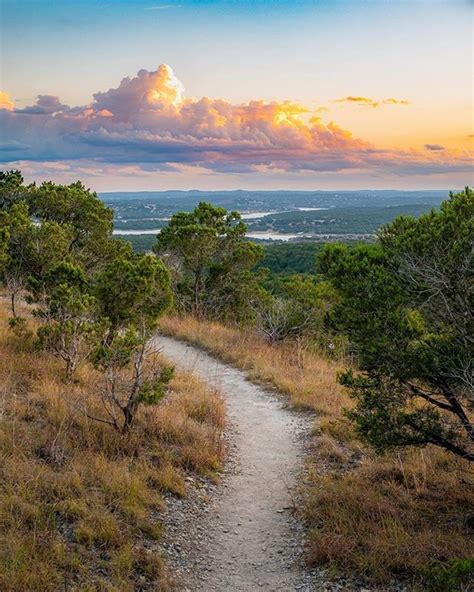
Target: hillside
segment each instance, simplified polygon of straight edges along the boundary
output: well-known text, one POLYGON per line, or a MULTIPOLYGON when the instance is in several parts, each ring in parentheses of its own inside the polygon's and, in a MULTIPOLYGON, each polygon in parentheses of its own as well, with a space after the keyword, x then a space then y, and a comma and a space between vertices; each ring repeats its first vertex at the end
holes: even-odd
POLYGON ((186 496, 186 477, 195 474, 215 478, 221 466, 224 451, 220 437, 224 424, 225 413, 221 399, 189 374, 179 373, 173 380, 169 395, 160 407, 144 409, 138 418, 132 437, 125 439, 102 423, 88 419, 86 414, 101 416, 101 403, 96 394, 100 382, 98 374, 88 365, 82 367, 74 384, 64 384, 58 361, 49 354, 37 351, 30 330, 36 325, 27 308, 21 308, 29 323, 19 336, 8 328, 8 307, 5 298, 0 298, 0 358, 1 410, 0 433, 1 482, 0 487, 0 590, 7 592, 55 592, 59 590, 171 590, 173 578, 164 561, 160 543, 163 531, 162 514, 167 495, 186 496))
POLYGON ((71 590, 195 590, 199 592, 264 589, 393 592, 407 591, 466 592, 473 569, 473 495, 471 468, 474 459, 472 417, 472 248, 474 232, 474 193, 468 187, 419 217, 402 215, 378 230, 377 241, 266 247, 248 240, 248 226, 238 213, 201 201, 193 210, 174 213, 156 237, 152 250, 141 254, 113 235, 113 211, 81 183, 26 185, 19 170, 0 174, 0 375, 1 383, 0 588, 9 592, 71 590))
POLYGON ((316 413, 311 456, 307 458, 308 474, 303 487, 303 498, 298 510, 308 523, 310 532, 306 555, 310 565, 324 565, 339 573, 370 574, 379 584, 386 585, 398 578, 408 582, 416 589, 455 590, 460 580, 469 581, 474 550, 469 510, 474 505, 474 492, 470 481, 468 464, 453 458, 434 447, 379 457, 361 444, 343 414, 343 408, 352 406, 346 393, 337 386, 336 373, 341 364, 324 360, 320 355, 286 346, 270 346, 250 332, 242 332, 211 322, 198 322, 190 318, 166 318, 160 324, 164 332, 198 345, 244 370, 251 381, 272 386, 289 397, 292 406, 297 409, 313 409, 316 413))

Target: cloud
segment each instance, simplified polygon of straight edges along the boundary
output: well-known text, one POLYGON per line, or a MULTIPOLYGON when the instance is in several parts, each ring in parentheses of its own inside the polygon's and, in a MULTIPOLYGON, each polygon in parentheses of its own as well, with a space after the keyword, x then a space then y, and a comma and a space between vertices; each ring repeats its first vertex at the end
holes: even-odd
POLYGON ((387 98, 387 99, 382 100, 382 104, 404 105, 407 105, 411 103, 407 100, 403 99, 387 98))
POLYGON ((8 93, 4 92, 5 91, 0 91, 0 109, 6 110, 10 111, 14 109, 14 104, 8 93))
MULTIPOLYGON (((186 98, 184 88, 169 66, 163 64, 154 71, 140 70, 134 78, 125 77, 116 88, 95 93, 90 105, 71 107, 63 104, 57 96, 40 95, 34 105, 17 110, 5 94, 6 109, 0 111, 0 134, 3 142, 0 157, 3 163, 21 161, 49 163, 59 162, 76 163, 75 170, 82 166, 102 170, 107 166, 122 167, 151 171, 204 170, 223 173, 246 173, 269 171, 297 172, 302 171, 331 172, 350 170, 401 171, 411 174, 425 170, 469 170, 470 160, 466 154, 447 151, 409 151, 382 149, 356 137, 333 122, 323 123, 316 110, 310 110, 299 103, 253 100, 244 104, 234 104, 222 99, 200 98, 186 98)), ((353 102, 372 101, 363 97, 352 97, 353 102)))
POLYGON ((379 107, 383 105, 408 105, 410 101, 402 99, 389 98, 378 100, 374 100, 370 98, 361 96, 349 96, 335 100, 332 102, 341 103, 352 103, 357 104, 361 106, 365 106, 375 108, 379 107))
POLYGON ((50 95, 38 95, 35 105, 18 110, 17 109, 17 113, 22 113, 35 115, 39 115, 59 113, 63 113, 67 112, 71 109, 60 102, 58 97, 50 95))
POLYGON ((444 151, 445 149, 445 147, 441 145, 437 144, 425 144, 424 146, 427 150, 436 152, 439 151, 444 151))

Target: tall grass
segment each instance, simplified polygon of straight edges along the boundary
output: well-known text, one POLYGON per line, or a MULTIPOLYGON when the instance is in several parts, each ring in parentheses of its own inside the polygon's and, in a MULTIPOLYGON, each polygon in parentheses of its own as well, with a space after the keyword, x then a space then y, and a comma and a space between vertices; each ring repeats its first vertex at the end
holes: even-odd
POLYGON ((349 405, 349 401, 342 388, 337 384, 336 375, 341 366, 313 354, 303 348, 299 348, 284 343, 278 346, 272 346, 260 339, 250 330, 239 331, 215 322, 200 322, 192 317, 167 317, 161 321, 160 327, 163 332, 196 344, 228 362, 236 365, 245 371, 250 379, 276 388, 281 392, 289 396, 292 404, 297 408, 314 410, 323 415, 331 416, 340 415, 343 405, 349 405))
POLYGON ((300 511, 310 527, 307 560, 311 565, 325 565, 335 572, 352 572, 384 584, 394 578, 403 578, 413 589, 453 591, 458 583, 457 572, 460 564, 466 574, 473 567, 468 558, 474 558, 474 476, 467 463, 432 447, 378 457, 360 444, 343 414, 343 409, 351 404, 346 392, 337 384, 336 376, 340 365, 288 343, 275 346, 266 343, 250 330, 244 331, 205 321, 199 322, 189 317, 164 318, 161 324, 162 331, 201 346, 210 352, 246 371, 250 379, 268 384, 287 394, 295 407, 311 408, 316 412, 314 435, 314 455, 310 462, 309 476, 304 486, 304 504, 300 511))
POLYGON ((7 324, 8 310, 0 299, 0 590, 7 592, 45 592, 61 590, 165 591, 171 588, 171 578, 160 555, 158 544, 162 533, 160 518, 165 491, 185 496, 186 473, 190 471, 212 476, 219 470, 223 453, 221 436, 225 415, 224 405, 218 393, 208 391, 200 382, 188 374, 178 373, 171 385, 171 392, 161 405, 142 408, 130 437, 123 437, 108 426, 86 418, 84 408, 100 415, 100 399, 96 396, 97 374, 90 366, 84 365, 79 370, 77 383, 67 385, 61 381, 62 372, 58 361, 46 353, 34 350, 32 337, 27 332, 20 336, 13 335, 7 324))

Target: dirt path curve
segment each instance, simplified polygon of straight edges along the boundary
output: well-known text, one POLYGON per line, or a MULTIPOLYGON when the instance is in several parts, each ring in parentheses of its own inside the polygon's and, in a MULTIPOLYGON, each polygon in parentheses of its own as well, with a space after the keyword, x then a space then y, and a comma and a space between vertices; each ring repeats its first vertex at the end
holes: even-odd
POLYGON ((302 567, 302 543, 303 529, 291 512, 292 495, 304 462, 304 443, 311 426, 311 419, 286 409, 281 398, 246 380, 244 373, 217 360, 199 349, 169 337, 159 336, 156 340, 165 357, 182 369, 191 371, 208 384, 219 389, 226 401, 228 411, 229 435, 233 450, 230 462, 217 495, 211 495, 210 507, 200 515, 188 517, 184 506, 182 519, 189 536, 178 546, 179 562, 186 564, 183 589, 193 591, 251 592, 255 590, 273 591, 316 590, 326 589, 319 573, 307 574, 302 567))

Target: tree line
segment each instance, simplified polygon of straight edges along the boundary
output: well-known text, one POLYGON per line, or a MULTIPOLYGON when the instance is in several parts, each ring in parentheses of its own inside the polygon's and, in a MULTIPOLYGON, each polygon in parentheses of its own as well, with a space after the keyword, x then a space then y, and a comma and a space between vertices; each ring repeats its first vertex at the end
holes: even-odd
POLYGON ((224 322, 254 327, 270 343, 291 340, 325 349, 327 356, 338 341, 345 341, 356 359, 356 370, 347 371, 339 378, 355 399, 356 405, 348 414, 361 436, 380 452, 401 446, 434 444, 468 460, 474 460, 472 415, 473 395, 473 273, 474 195, 470 189, 449 196, 440 209, 416 218, 401 216, 379 230, 375 244, 324 246, 317 254, 316 272, 283 277, 276 283, 269 282, 262 247, 245 239, 246 227, 239 214, 202 202, 193 211, 175 214, 156 239, 152 253, 135 253, 129 243, 112 237, 113 212, 79 182, 68 186, 49 183, 25 185, 19 170, 0 173, 0 274, 10 301, 12 331, 26 331, 25 323, 18 312, 18 297, 22 294, 32 306, 38 322, 34 346, 47 349, 64 362, 65 380, 73 380, 80 363, 88 359, 102 376, 103 417, 93 418, 126 433, 130 429, 140 403, 157 403, 165 394, 173 369, 153 364, 153 337, 160 316, 169 310, 224 322))

